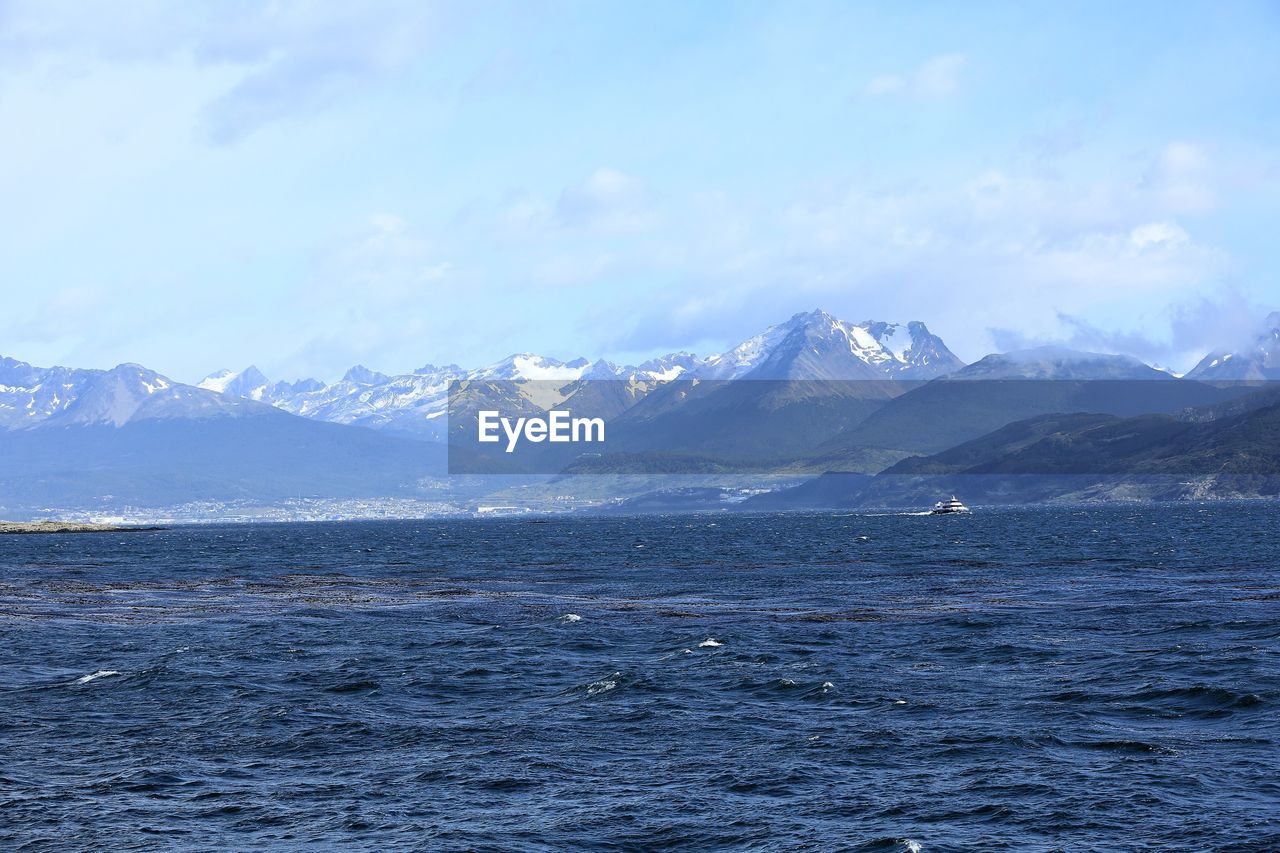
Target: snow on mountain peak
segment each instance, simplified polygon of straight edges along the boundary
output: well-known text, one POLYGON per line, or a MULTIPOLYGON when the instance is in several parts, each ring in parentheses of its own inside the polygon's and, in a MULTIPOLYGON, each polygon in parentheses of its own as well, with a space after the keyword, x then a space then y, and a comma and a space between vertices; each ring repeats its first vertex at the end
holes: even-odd
POLYGON ((881 321, 866 321, 859 326, 868 332, 882 347, 899 360, 905 360, 905 354, 910 350, 912 343, 912 338, 908 331, 900 324, 881 321))
POLYGON ((411 373, 391 377, 358 365, 348 370, 342 381, 328 387, 314 380, 270 383, 255 367, 240 372, 218 371, 201 382, 200 387, 229 396, 262 400, 293 414, 340 423, 355 424, 436 437, 446 413, 450 380, 517 382, 522 396, 537 395, 539 404, 558 400, 581 380, 621 380, 635 385, 633 397, 643 396, 657 384, 681 378, 706 379, 928 379, 957 369, 964 365, 919 321, 904 324, 881 321, 847 322, 817 309, 793 315, 721 354, 705 359, 688 352, 670 353, 635 366, 578 358, 567 362, 529 352, 516 353, 496 363, 466 371, 456 365, 426 365, 411 373))
POLYGON ((255 366, 251 365, 239 373, 235 373, 229 370, 221 370, 209 375, 199 382, 196 387, 225 395, 256 400, 262 400, 266 394, 269 383, 267 377, 255 366))
POLYGON ((57 367, 40 368, 10 359, 0 359, 0 428, 23 429, 51 426, 82 425, 120 426, 144 418, 202 417, 237 413, 245 404, 228 401, 217 392, 178 383, 141 365, 125 363, 108 370, 57 367))
POLYGON ((922 322, 912 321, 903 329, 901 324, 870 320, 855 324, 840 320, 819 309, 794 315, 786 322, 772 326, 726 353, 708 359, 702 373, 711 378, 733 378, 850 379, 897 378, 928 379, 957 369, 964 364, 950 352, 939 338, 930 334, 922 322))
POLYGON ((236 378, 237 374, 229 369, 223 369, 210 374, 200 381, 196 387, 218 393, 223 393, 228 385, 236 378))
POLYGON ((771 353, 786 336, 812 315, 796 314, 789 321, 768 327, 765 331, 746 340, 727 352, 708 358, 704 367, 703 373, 707 378, 726 379, 737 378, 751 372, 771 353))
POLYGON ((590 365, 585 358, 580 358, 568 363, 530 353, 521 353, 512 355, 496 364, 473 371, 467 375, 467 379, 490 380, 535 380, 572 381, 580 378, 590 365))
POLYGON ((706 364, 705 360, 692 353, 682 351, 664 356, 648 360, 637 366, 635 370, 638 377, 657 381, 670 381, 678 378, 688 373, 695 373, 706 364))

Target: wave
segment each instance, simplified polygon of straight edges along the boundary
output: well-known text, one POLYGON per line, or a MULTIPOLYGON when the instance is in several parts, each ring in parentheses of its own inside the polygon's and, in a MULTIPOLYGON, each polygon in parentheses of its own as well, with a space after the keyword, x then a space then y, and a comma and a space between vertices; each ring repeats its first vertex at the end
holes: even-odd
POLYGON ((84 684, 102 678, 121 675, 120 671, 110 670, 99 670, 89 674, 85 675, 75 680, 72 684, 84 684))
POLYGON ((1181 702, 1199 708, 1219 708, 1223 709, 1250 708, 1263 704, 1263 699, 1257 694, 1214 685, 1197 684, 1187 687, 1156 689, 1146 690, 1133 695, 1131 699, 1144 702, 1181 702))
POLYGON ((622 683, 623 676, 621 672, 614 672, 610 676, 591 683, 586 686, 586 691, 588 695, 596 695, 608 692, 614 690, 619 687, 622 683))
POLYGON ((1150 687, 1132 692, 1120 694, 1091 692, 1083 690, 1070 690, 1054 694, 1049 697, 1051 701, 1082 704, 1096 704, 1121 702, 1160 708, 1176 713, 1214 715, 1256 708, 1266 703, 1262 696, 1252 692, 1242 691, 1215 685, 1198 684, 1184 687, 1150 687))

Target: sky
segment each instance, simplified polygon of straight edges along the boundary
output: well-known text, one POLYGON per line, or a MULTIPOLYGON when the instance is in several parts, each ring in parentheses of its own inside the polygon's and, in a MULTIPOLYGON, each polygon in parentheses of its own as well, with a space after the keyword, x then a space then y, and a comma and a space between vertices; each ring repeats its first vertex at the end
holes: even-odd
POLYGON ((182 381, 254 363, 273 379, 335 378, 355 362, 396 374, 431 363, 479 366, 518 352, 631 361, 674 350, 719 352, 793 314, 819 307, 846 320, 923 320, 963 358, 1043 343, 1122 352, 1183 370, 1208 349, 1242 342, 1280 301, 1280 3, 1050 3, 592 2, 118 2, 0 1, 0 353, 34 363, 97 367, 137 361, 182 381))

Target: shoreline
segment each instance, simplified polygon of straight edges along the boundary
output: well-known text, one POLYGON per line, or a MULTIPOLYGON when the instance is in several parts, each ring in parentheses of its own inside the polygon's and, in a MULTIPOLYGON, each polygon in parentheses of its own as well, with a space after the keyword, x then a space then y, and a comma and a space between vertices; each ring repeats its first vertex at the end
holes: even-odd
POLYGON ((66 522, 58 521, 14 522, 0 521, 0 535, 15 535, 106 532, 134 532, 155 531, 165 529, 157 526, 135 526, 99 523, 66 522))

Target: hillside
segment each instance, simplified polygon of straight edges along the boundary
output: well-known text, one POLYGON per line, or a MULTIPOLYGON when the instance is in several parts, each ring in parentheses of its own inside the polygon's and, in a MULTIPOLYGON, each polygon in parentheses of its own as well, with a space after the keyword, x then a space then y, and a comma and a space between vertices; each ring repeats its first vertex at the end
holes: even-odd
POLYGON ((1047 415, 1016 422, 941 452, 902 460, 868 481, 836 480, 829 475, 774 494, 748 500, 748 508, 783 508, 897 506, 924 508, 943 495, 956 493, 971 503, 1012 503, 1072 499, 1159 499, 1273 496, 1280 493, 1280 403, 1272 403, 1237 414, 1208 420, 1166 415, 1142 415, 1126 418, 1105 414, 1047 415))

